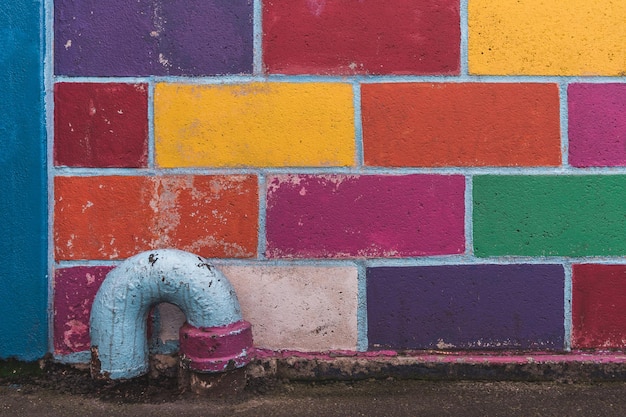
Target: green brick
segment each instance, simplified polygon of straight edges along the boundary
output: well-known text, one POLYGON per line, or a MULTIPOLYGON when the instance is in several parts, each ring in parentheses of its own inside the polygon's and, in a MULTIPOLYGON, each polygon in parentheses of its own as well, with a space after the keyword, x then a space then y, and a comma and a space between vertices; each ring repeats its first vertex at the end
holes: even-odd
POLYGON ((507 176, 486 175, 473 177, 473 227, 474 249, 476 256, 482 257, 508 255, 529 256, 609 256, 626 254, 626 175, 552 176, 507 176))

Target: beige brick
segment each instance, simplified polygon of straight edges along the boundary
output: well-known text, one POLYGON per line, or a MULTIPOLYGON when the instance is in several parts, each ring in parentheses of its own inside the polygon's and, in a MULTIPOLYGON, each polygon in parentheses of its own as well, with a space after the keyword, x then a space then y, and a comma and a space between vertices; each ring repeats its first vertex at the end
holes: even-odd
POLYGON ((285 266, 223 266, 222 270, 235 287, 242 309, 244 318, 252 323, 255 347, 279 350, 317 351, 338 350, 356 350, 357 340, 357 267, 285 266))

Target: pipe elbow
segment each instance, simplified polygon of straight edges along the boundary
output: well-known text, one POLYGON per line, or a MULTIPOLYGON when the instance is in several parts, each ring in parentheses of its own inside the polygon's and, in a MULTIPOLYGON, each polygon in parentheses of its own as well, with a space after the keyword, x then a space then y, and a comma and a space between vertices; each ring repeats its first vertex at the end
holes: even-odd
POLYGON ((199 371, 214 372, 225 370, 218 364, 225 360, 236 367, 244 366, 247 362, 247 352, 252 348, 252 336, 249 323, 243 321, 239 304, 234 289, 226 277, 203 258, 187 252, 173 249, 163 249, 144 252, 127 259, 108 274, 96 295, 91 312, 90 327, 92 358, 92 373, 115 379, 136 377, 148 371, 147 319, 150 309, 156 304, 167 302, 177 305, 186 316, 187 322, 181 330, 181 355, 193 358, 190 365, 199 371), (203 342, 207 332, 222 335, 227 345, 239 345, 228 351, 216 352, 215 347, 203 342), (183 329, 189 329, 183 335, 183 329))

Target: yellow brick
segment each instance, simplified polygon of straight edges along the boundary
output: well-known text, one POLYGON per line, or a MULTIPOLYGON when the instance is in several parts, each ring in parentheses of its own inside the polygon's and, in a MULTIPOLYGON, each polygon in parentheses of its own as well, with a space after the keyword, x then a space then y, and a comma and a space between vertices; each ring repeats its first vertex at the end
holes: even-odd
POLYGON ((155 160, 159 167, 233 167, 242 166, 265 167, 300 166, 350 166, 355 164, 355 144, 353 94, 351 85, 343 83, 257 83, 230 85, 193 85, 160 83, 155 86, 155 160))
POLYGON ((524 75, 623 75, 626 70, 626 0, 470 0, 468 8, 469 26, 469 69, 471 74, 524 75))

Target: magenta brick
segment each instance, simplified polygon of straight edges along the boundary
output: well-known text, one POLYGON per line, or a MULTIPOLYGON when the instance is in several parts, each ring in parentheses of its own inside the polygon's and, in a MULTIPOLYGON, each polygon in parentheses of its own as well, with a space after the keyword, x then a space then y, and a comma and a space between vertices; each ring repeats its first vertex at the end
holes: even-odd
POLYGON ((54 351, 58 354, 67 354, 89 350, 90 346, 89 329, 89 321, 92 303, 98 290, 106 275, 113 267, 105 266, 91 266, 89 267, 80 267, 62 268, 55 271, 54 286, 54 351))
POLYGON ((263 54, 265 67, 269 73, 300 74, 459 74, 460 28, 459 0, 427 0, 423 1, 405 0, 370 1, 354 0, 336 1, 314 0, 275 0, 263 2, 263 54))
POLYGON ((58 166, 83 167, 143 167, 147 166, 148 143, 147 84, 95 83, 57 83, 54 88, 55 98, 54 116, 55 120, 54 163, 58 166))
POLYGON ((568 87, 568 105, 569 163, 574 166, 579 167, 612 166, 626 166, 626 84, 610 83, 612 84, 573 84, 568 87))
POLYGON ((464 177, 457 175, 416 175, 394 176, 369 175, 363 176, 337 175, 283 175, 268 178, 266 227, 267 239, 267 256, 274 258, 316 258, 329 257, 338 258, 361 257, 406 257, 428 255, 459 254, 464 252, 464 177))

